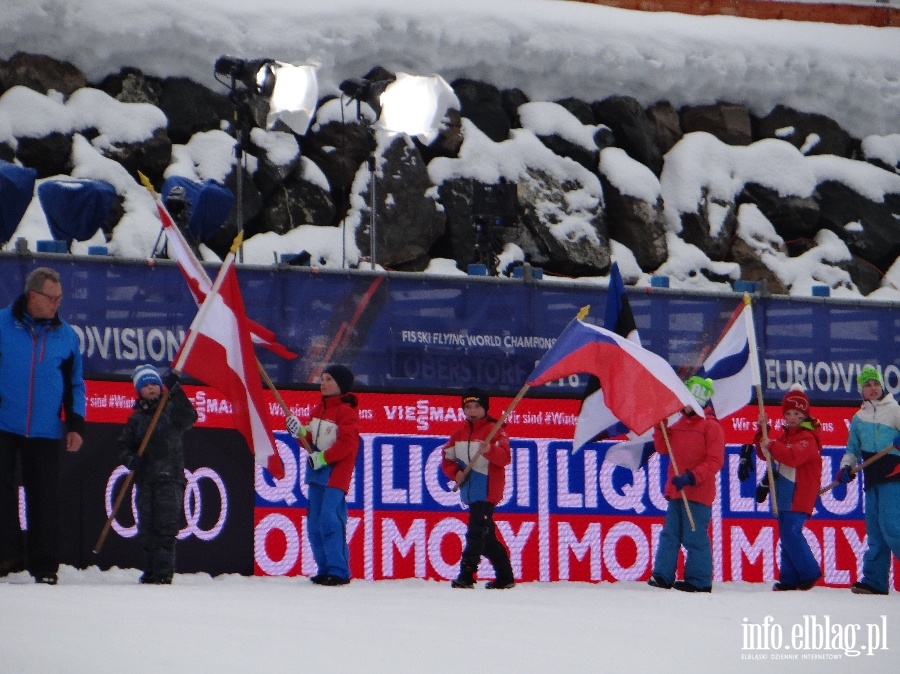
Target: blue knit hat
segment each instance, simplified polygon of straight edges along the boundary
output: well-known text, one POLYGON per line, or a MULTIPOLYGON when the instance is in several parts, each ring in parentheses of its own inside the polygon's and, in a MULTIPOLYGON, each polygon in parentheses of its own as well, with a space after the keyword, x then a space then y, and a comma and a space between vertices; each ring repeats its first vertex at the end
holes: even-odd
POLYGON ((144 386, 148 384, 158 384, 162 389, 163 385, 161 377, 154 366, 147 364, 143 364, 136 367, 132 375, 132 379, 136 390, 139 393, 144 386))

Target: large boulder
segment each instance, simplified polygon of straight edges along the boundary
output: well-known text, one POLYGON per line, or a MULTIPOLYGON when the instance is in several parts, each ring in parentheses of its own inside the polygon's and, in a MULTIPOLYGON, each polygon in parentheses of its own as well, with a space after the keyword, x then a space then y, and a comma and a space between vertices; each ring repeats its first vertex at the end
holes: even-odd
POLYGON ((820 206, 820 227, 831 230, 844 240, 852 253, 859 256, 885 273, 900 254, 900 194, 886 194, 884 203, 877 203, 855 191, 843 183, 832 181, 826 181, 817 186, 816 198, 820 206))
POLYGON ((58 175, 67 174, 72 170, 71 155, 73 139, 69 133, 52 132, 40 138, 19 138, 16 151, 16 158, 25 166, 35 169, 39 178, 46 178, 58 175))
POLYGON ((634 98, 626 96, 613 96, 590 104, 596 122, 610 128, 616 140, 617 146, 622 148, 629 156, 648 167, 655 175, 660 176, 663 163, 656 125, 648 118, 639 102, 634 98))
POLYGON ((730 145, 749 145, 753 140, 750 114, 746 107, 729 103, 722 102, 711 105, 684 106, 680 111, 681 128, 685 134, 693 132, 706 132, 718 138, 723 142, 730 145))
POLYGON ((56 91, 66 97, 81 88, 87 86, 87 79, 84 73, 71 63, 54 59, 48 56, 17 51, 7 62, 0 62, 0 91, 7 90, 15 86, 24 86, 45 95, 51 90, 56 91))
POLYGON ((707 255, 711 260, 720 261, 727 260, 732 239, 737 228, 737 206, 735 202, 710 197, 708 189, 704 187, 702 197, 695 212, 681 213, 681 224, 683 229, 681 237, 686 242, 694 245, 707 255))
POLYGON ((666 101, 662 101, 649 106, 646 111, 647 116, 653 124, 656 130, 657 146, 661 155, 665 155, 684 135, 678 113, 672 104, 666 101))
POLYGON ((376 162, 374 220, 371 213, 372 181, 367 179, 365 190, 359 194, 365 205, 360 211, 360 224, 356 231, 357 246, 364 255, 371 255, 371 227, 375 226, 376 263, 391 268, 420 261, 444 231, 445 216, 434 199, 428 196, 434 186, 430 181, 427 170, 415 145, 406 136, 396 135, 379 153, 376 162))
MULTIPOLYGON (((205 87, 186 78, 177 77, 163 79, 161 86, 158 106, 168 118, 168 134, 173 143, 186 144, 195 133, 221 129, 223 120, 234 121, 237 107, 225 96, 215 93, 205 87)), ((248 125, 256 119, 246 119, 248 125)))
POLYGON ((647 167, 630 158, 620 148, 607 148, 600 153, 599 169, 605 203, 605 215, 610 237, 629 248, 643 271, 650 272, 656 269, 667 259, 666 224, 663 201, 658 180, 647 167))
POLYGON ((120 102, 129 103, 146 103, 159 106, 162 89, 162 82, 159 78, 147 77, 139 69, 128 67, 120 69, 119 73, 109 75, 95 86, 120 102))
POLYGON ((518 186, 521 227, 530 235, 537 247, 532 256, 533 260, 555 273, 571 276, 593 276, 607 273, 611 263, 608 231, 604 217, 602 200, 598 200, 593 209, 584 204, 573 205, 567 197, 568 193, 584 191, 584 186, 575 180, 560 181, 556 176, 544 170, 528 167, 518 186))
POLYGON ((738 198, 738 203, 753 203, 772 224, 779 235, 785 240, 800 238, 812 238, 820 228, 819 221, 819 203, 815 198, 786 195, 781 195, 774 189, 754 183, 747 183, 738 198))
MULTIPOLYGON (((301 144, 302 154, 316 164, 324 174, 331 188, 331 195, 336 211, 336 223, 342 219, 350 207, 349 197, 356 174, 366 162, 375 148, 370 126, 352 117, 344 123, 329 120, 324 123, 315 125, 303 138, 301 144)), ((334 105, 340 104, 335 100, 334 105)))
POLYGON ((161 128, 154 131, 151 137, 140 142, 131 143, 119 142, 103 150, 103 155, 120 163, 135 178, 140 170, 154 182, 161 182, 165 171, 171 162, 172 154, 172 144, 165 130, 161 128))
POLYGON ((499 89, 491 84, 469 79, 456 79, 451 85, 461 105, 461 115, 469 119, 489 138, 495 142, 501 142, 509 136, 511 126, 509 118, 504 108, 503 101, 499 89))
POLYGON ((265 201, 259 224, 259 231, 267 231, 283 234, 301 225, 311 225, 332 226, 335 218, 335 211, 330 191, 322 173, 311 161, 305 159, 296 166, 294 171, 265 201))
POLYGON ((853 159, 859 148, 859 142, 855 140, 832 119, 822 114, 804 113, 783 105, 776 105, 768 115, 755 120, 755 130, 754 134, 757 139, 771 137, 789 142, 808 155, 830 154, 853 159))

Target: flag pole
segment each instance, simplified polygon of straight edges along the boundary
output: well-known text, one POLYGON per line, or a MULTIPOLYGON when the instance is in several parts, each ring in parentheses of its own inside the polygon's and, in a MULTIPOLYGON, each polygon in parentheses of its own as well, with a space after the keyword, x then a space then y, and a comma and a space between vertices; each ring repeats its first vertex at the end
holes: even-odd
MULTIPOLYGON (((672 465, 675 477, 680 474, 670 442, 664 421, 660 423, 660 427, 672 465)), ((696 526, 691 511, 687 497, 684 491, 681 489, 681 495, 689 522, 692 531, 696 531, 696 526)))
POLYGON ((459 482, 452 486, 451 491, 457 491, 461 485, 467 478, 473 468, 476 461, 488 448, 493 438, 505 422, 508 417, 530 388, 529 384, 525 384, 520 390, 510 403, 505 411, 502 415, 496 422, 490 432, 482 442, 480 448, 467 464, 463 470, 459 482))
MULTIPOLYGON (((256 361, 258 368, 266 383, 284 412, 285 416, 289 415, 290 411, 269 377, 261 362, 257 356, 256 361)), ((142 172, 138 172, 142 185, 153 195, 158 207, 165 208, 161 201, 160 196, 155 190, 149 179, 142 172)), ((196 264, 196 271, 206 282, 210 286, 214 286, 202 265, 196 264)), ((301 443, 308 452, 312 452, 305 438, 301 438, 301 443)), ((176 228, 173 233, 174 236, 180 236, 180 232, 176 228)), ((217 292, 221 285, 221 281, 217 287, 210 293, 217 292)), ((162 235, 166 226, 161 227, 160 237, 162 235)), ((233 245, 232 252, 236 250, 233 245)))
MULTIPOLYGON (((473 468, 475 462, 487 449, 492 439, 500 429, 514 409, 525 395, 531 386, 526 383, 512 400, 503 414, 483 441, 480 448, 463 469, 461 478, 456 484, 451 487, 451 491, 455 492, 467 478, 473 468)), ((586 305, 579 310, 574 320, 582 320, 587 316, 590 309, 590 305, 586 305)))
MULTIPOLYGON (((128 472, 116 499, 112 507, 111 512, 104 525, 96 543, 93 549, 93 554, 99 554, 118 511, 132 482, 135 472, 134 468, 128 472)), ((145 433, 137 452, 135 456, 141 457, 158 422, 162 411, 169 399, 169 391, 164 389, 163 394, 145 433)))
MULTIPOLYGON (((130 487, 135 471, 131 470, 128 475, 113 506, 112 511, 104 526, 93 552, 98 554, 107 536, 113 521, 129 487, 130 487)), ((141 456, 159 419, 161 413, 168 400, 169 392, 165 390, 136 455, 141 456)), ((192 349, 196 339, 196 333, 191 332, 172 367, 173 372, 177 375, 181 374, 183 365, 192 349)), ((203 318, 208 311, 212 300, 219 292, 225 276, 219 272, 210 292, 198 311, 198 318, 203 318)), ((243 234, 239 232, 231 249, 220 270, 225 268, 232 263, 236 249, 240 244, 243 234)))
MULTIPOLYGON (((749 293, 744 292, 744 302, 747 308, 745 315, 749 345, 752 378, 756 393, 759 411, 761 416, 765 417, 764 403, 762 394, 755 326, 754 324, 751 299, 749 293)), ((778 510, 771 455, 765 446, 768 439, 768 425, 764 424, 760 429, 762 436, 761 447, 766 460, 766 469, 773 515, 778 517, 778 510)))
POLYGON ((736 321, 740 314, 744 306, 744 302, 739 302, 739 304, 729 317, 718 338, 713 344, 706 343, 700 351, 693 365, 685 374, 682 378, 686 379, 694 375, 699 371, 710 352, 720 343, 736 321))
MULTIPOLYGON (((257 364, 262 377, 268 388, 269 388, 287 418, 291 413, 283 398, 277 390, 261 362, 257 358, 257 364)), ((305 436, 301 435, 298 439, 307 453, 312 454, 313 450, 305 436)))
MULTIPOLYGON (((876 461, 882 458, 887 454, 891 452, 895 447, 894 445, 890 445, 851 469, 851 475, 855 475, 876 461)), ((819 490, 818 495, 821 495, 831 490, 840 484, 840 480, 834 480, 833 482, 819 490)))

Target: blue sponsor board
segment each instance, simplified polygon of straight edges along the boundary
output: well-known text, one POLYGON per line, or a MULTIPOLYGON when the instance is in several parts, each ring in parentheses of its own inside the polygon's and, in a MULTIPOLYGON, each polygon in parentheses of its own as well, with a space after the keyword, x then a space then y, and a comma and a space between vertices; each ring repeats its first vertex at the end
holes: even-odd
MULTIPOLYGON (((257 353, 273 380, 283 386, 312 384, 326 362, 343 362, 354 368, 359 386, 382 391, 449 391, 476 384, 495 392, 515 392, 582 305, 592 305, 591 317, 603 317, 607 289, 573 282, 527 284, 517 280, 249 267, 238 266, 238 276, 250 318, 273 331, 281 343, 301 357, 288 361, 260 348, 257 353)), ((198 309, 177 266, 172 261, 128 262, 99 258, 17 256, 0 253, 0 304, 7 305, 21 293, 26 275, 36 266, 49 264, 60 272, 66 297, 60 313, 79 333, 87 375, 98 379, 128 375, 135 364, 145 361, 164 366, 171 362, 198 309)), ((865 363, 882 367, 889 392, 900 392, 900 353, 894 347, 898 321, 894 306, 768 296, 757 301, 754 310, 764 397, 777 400, 792 383, 802 382, 815 402, 857 401, 855 377, 865 363)), ((709 295, 633 290, 629 298, 643 345, 669 361, 676 370, 694 368, 703 349, 714 344, 741 297, 737 293, 709 295)), ((540 388, 556 396, 578 396, 585 378, 574 376, 540 388)), ((206 271, 214 278, 217 268, 210 264, 206 271)))

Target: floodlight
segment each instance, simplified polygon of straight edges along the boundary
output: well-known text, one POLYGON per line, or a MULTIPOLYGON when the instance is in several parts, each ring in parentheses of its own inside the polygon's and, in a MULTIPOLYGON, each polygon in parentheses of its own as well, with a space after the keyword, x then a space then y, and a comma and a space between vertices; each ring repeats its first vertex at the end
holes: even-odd
POLYGON ((240 99, 242 94, 267 99, 270 106, 266 124, 270 129, 280 120, 297 135, 306 134, 318 100, 317 67, 312 65, 294 65, 280 62, 270 58, 246 60, 231 56, 221 56, 214 63, 215 74, 229 77, 233 97, 240 99))
MULTIPOLYGON (((343 94, 357 101, 357 119, 362 120, 359 103, 366 102, 375 109, 378 119, 373 126, 391 133, 403 133, 417 137, 426 144, 431 143, 437 135, 441 122, 450 107, 460 108, 458 99, 447 82, 438 75, 426 76, 416 76, 400 72, 392 79, 372 80, 361 78, 349 78, 338 85, 343 94)), ((368 160, 370 176, 370 267, 375 270, 377 254, 375 175, 375 158, 373 153, 368 160)), ((374 153, 375 144, 370 143, 374 153)))
POLYGON ((215 61, 214 70, 217 75, 222 75, 231 78, 233 85, 239 83, 246 89, 256 95, 263 95, 263 89, 267 86, 272 86, 266 82, 269 75, 268 65, 275 63, 274 59, 268 58, 246 60, 226 55, 220 57, 215 61))
POLYGON ((297 134, 304 135, 307 131, 318 102, 317 67, 310 65, 294 65, 277 62, 266 66, 267 77, 274 78, 269 99, 269 112, 266 125, 270 128, 279 120, 297 134))
MULTIPOLYGON (((215 61, 214 70, 217 81, 222 76, 230 78, 230 100, 236 104, 236 142, 235 150, 238 166, 236 173, 236 218, 239 231, 243 230, 243 187, 244 147, 249 144, 250 130, 254 117, 250 104, 255 97, 267 100, 269 108, 266 125, 270 130, 279 120, 297 135, 306 134, 317 104, 318 92, 315 65, 296 66, 269 58, 246 60, 224 54, 215 61)), ((238 257, 242 261, 242 251, 238 257)))
POLYGON ((396 80, 387 86, 379 98, 381 113, 375 126, 390 132, 401 133, 419 137, 424 143, 430 143, 437 135, 441 121, 450 107, 459 107, 459 101, 448 83, 438 75, 424 76, 411 75, 401 72, 396 74, 396 80))

